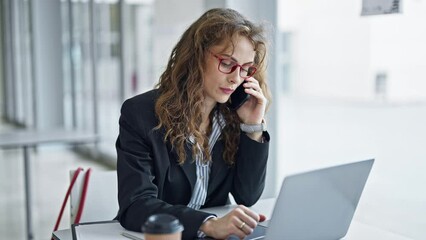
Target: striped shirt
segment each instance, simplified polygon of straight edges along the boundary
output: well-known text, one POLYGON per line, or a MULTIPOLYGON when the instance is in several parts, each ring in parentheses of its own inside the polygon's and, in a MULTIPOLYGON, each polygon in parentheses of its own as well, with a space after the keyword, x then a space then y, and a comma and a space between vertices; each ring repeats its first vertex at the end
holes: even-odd
MULTIPOLYGON (((197 175, 196 183, 193 190, 190 202, 187 206, 194 209, 200 209, 204 204, 206 200, 209 178, 211 167, 211 161, 206 162, 202 161, 204 157, 200 150, 200 154, 195 155, 196 161, 196 177, 197 175)), ((212 121, 212 132, 209 138, 209 149, 210 155, 214 146, 221 133, 221 132, 225 125, 225 121, 222 115, 215 114, 212 121)))

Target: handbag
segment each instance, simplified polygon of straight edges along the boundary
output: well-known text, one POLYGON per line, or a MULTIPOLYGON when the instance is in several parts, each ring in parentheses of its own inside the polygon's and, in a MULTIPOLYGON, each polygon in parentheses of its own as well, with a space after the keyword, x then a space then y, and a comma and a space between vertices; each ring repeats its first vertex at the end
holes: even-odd
MULTIPOLYGON (((77 213, 73 223, 76 224, 80 222, 81 216, 83 212, 87 191, 89 181, 91 173, 92 168, 88 168, 84 175, 82 190, 79 202, 77 213)), ((66 193, 55 225, 53 231, 57 231, 59 227, 65 207, 70 196, 71 192, 80 173, 84 171, 83 168, 79 167, 73 174, 70 184, 66 193)))

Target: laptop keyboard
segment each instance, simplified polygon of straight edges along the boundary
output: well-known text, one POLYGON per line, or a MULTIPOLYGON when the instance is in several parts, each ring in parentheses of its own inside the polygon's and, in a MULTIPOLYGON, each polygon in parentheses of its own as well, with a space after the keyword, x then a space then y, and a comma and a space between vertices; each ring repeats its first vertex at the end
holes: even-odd
POLYGON ((268 227, 270 220, 266 220, 266 221, 261 222, 258 224, 259 226, 268 227))
MULTIPOLYGON (((248 235, 244 240, 254 240, 265 239, 266 229, 266 227, 259 224, 254 230, 252 234, 248 235)), ((239 240, 239 238, 235 236, 231 236, 226 240, 239 240)))

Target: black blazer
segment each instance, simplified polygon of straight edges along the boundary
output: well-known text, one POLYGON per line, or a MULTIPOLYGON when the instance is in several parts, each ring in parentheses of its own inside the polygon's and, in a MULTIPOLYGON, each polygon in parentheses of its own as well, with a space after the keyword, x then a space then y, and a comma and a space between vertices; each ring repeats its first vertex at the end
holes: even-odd
MULTIPOLYGON (((158 94, 158 90, 153 90, 126 100, 122 106, 120 120, 119 119, 120 130, 116 145, 118 159, 117 163, 119 212, 117 218, 124 228, 135 231, 141 231, 141 227, 146 219, 154 213, 168 213, 178 218, 184 226, 183 239, 191 239, 195 237, 200 226, 210 214, 195 210, 185 206, 189 203, 196 180, 196 170, 190 147, 186 148, 187 158, 183 165, 177 164, 178 156, 169 143, 164 143, 164 130, 152 130, 158 123, 154 109, 156 99, 158 94)), ((259 198, 264 188, 269 145, 269 134, 264 132, 266 143, 258 143, 242 133, 235 166, 231 167, 225 164, 222 155, 224 148, 223 141, 219 138, 212 151, 212 162, 207 197, 204 207, 223 206, 229 202, 228 194, 232 193, 237 203, 249 206, 253 205, 259 198)))

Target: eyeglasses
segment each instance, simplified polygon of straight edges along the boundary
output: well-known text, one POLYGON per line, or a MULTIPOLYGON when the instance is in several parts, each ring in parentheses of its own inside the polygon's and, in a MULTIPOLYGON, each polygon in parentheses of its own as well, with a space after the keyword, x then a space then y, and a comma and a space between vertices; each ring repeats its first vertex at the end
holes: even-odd
POLYGON ((232 73, 233 72, 238 68, 236 67, 240 67, 240 69, 239 74, 241 78, 246 79, 251 78, 249 77, 253 76, 257 69, 257 68, 251 65, 247 64, 245 64, 241 65, 229 58, 222 58, 218 56, 210 51, 209 51, 214 57, 218 59, 219 63, 218 66, 218 70, 223 73, 228 74, 232 73))

